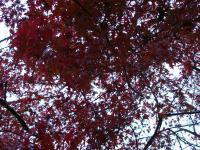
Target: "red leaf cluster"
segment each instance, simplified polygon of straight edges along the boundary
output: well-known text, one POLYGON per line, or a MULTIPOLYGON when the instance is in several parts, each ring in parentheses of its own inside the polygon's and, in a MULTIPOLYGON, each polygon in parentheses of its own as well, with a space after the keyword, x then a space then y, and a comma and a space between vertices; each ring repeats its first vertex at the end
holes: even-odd
POLYGON ((196 149, 199 145, 191 142, 181 135, 186 132, 189 138, 199 140, 199 134, 195 129, 199 122, 194 122, 194 117, 199 118, 199 84, 200 25, 200 2, 196 0, 176 0, 172 1, 154 0, 141 1, 123 0, 115 0, 111 1, 101 0, 28 0, 24 3, 20 0, 3 0, 0 4, 0 21, 5 23, 10 28, 9 49, 1 50, 0 69, 0 75, 3 93, 0 98, 7 107, 1 108, 0 128, 2 128, 0 142, 5 149, 12 147, 19 149, 121 149, 151 149, 174 148, 178 139, 180 147, 189 146, 196 149), (15 95, 16 101, 11 102, 5 97, 10 94, 15 95), (20 128, 25 123, 30 128, 27 132, 20 128), (178 77, 174 76, 173 71, 179 69, 178 77), (23 123, 19 121, 19 115, 23 119, 23 123), (13 139, 9 144, 8 139, 13 139), (8 83, 5 89, 4 83, 8 83), (185 126, 194 127, 189 129, 185 126))

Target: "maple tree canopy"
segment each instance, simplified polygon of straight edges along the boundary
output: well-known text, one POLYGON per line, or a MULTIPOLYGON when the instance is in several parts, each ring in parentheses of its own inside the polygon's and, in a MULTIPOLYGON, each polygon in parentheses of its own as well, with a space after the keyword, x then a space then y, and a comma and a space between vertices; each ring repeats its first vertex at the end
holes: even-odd
POLYGON ((108 149, 132 149, 136 150, 159 149, 173 149, 189 147, 189 149, 200 149, 200 89, 199 85, 200 81, 200 0, 84 0, 0 0, 0 22, 5 23, 10 30, 10 37, 6 37, 0 42, 9 41, 9 47, 0 50, 0 148, 5 149, 108 149), (9 100, 9 95, 14 96, 15 100, 9 100))

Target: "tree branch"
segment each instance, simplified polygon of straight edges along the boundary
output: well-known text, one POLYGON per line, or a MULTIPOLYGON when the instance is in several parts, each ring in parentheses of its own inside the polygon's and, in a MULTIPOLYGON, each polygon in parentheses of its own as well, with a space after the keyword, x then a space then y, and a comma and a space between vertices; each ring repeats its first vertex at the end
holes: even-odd
POLYGON ((200 69, 198 67, 194 66, 192 66, 193 69, 199 72, 200 72, 200 69))
POLYGON ((13 108, 9 106, 5 100, 1 99, 0 100, 0 105, 1 105, 9 111, 19 122, 23 128, 24 130, 29 131, 29 128, 25 122, 13 108))
POLYGON ((0 39, 0 43, 10 39, 12 37, 10 36, 5 38, 1 40, 0 39))
POLYGON ((186 112, 174 113, 164 114, 164 116, 168 117, 180 115, 192 114, 196 114, 200 113, 200 111, 193 111, 191 112, 186 112))
POLYGON ((5 133, 5 132, 8 133, 16 135, 20 137, 21 135, 17 133, 10 130, 5 130, 7 129, 3 130, 0 130, 0 132, 5 133))
POLYGON ((126 82, 128 86, 132 91, 134 93, 136 93, 136 95, 141 97, 144 98, 144 96, 139 92, 132 87, 131 82, 129 79, 127 71, 125 67, 123 67, 124 74, 126 82))
POLYGON ((198 133, 190 131, 190 130, 184 128, 180 128, 179 131, 184 131, 189 133, 192 134, 192 135, 197 137, 200 138, 200 135, 198 133))
POLYGON ((90 12, 81 4, 79 0, 73 0, 86 14, 90 16, 91 16, 90 12))
POLYGON ((164 119, 160 116, 158 116, 159 120, 158 121, 157 126, 152 137, 151 137, 145 146, 143 150, 146 150, 150 147, 148 146, 152 146, 151 145, 158 134, 162 124, 163 120, 164 119))

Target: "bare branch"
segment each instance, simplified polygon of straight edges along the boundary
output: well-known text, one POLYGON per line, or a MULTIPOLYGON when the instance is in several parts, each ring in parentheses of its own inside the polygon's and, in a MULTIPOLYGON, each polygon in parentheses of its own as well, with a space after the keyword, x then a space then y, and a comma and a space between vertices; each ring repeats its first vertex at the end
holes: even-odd
POLYGON ((0 39, 0 43, 10 39, 12 37, 10 36, 5 38, 1 40, 0 39))
POLYGON ((189 133, 195 136, 200 138, 200 135, 195 132, 193 132, 189 130, 184 128, 180 128, 179 131, 184 131, 189 133))
POLYGON ((200 112, 200 111, 193 111, 191 112, 186 112, 174 113, 164 114, 164 116, 168 117, 181 115, 194 114, 199 114, 200 112))
POLYGON ((200 72, 200 69, 198 67, 194 66, 192 66, 193 69, 199 72, 200 72))
POLYGON ((157 117, 159 118, 158 121, 155 131, 153 135, 149 140, 145 146, 143 150, 146 150, 150 147, 148 146, 152 146, 151 145, 154 141, 154 140, 158 134, 162 124, 163 120, 164 119, 160 116, 157 117))

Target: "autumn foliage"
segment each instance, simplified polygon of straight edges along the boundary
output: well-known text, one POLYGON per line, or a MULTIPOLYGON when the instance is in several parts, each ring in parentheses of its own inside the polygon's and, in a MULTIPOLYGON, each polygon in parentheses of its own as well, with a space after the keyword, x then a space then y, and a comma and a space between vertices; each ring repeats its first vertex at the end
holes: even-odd
POLYGON ((1 49, 0 68, 1 91, 0 108, 1 115, 0 124, 0 147, 4 149, 92 149, 132 149, 136 150, 159 149, 182 149, 189 146, 190 149, 198 149, 200 145, 200 94, 199 80, 200 66, 200 2, 196 0, 99 0, 29 0, 25 1, 15 0, 1 0, 0 5, 0 21, 5 23, 10 30, 10 36, 0 42, 9 41, 9 48, 1 49), (16 100, 9 100, 10 95, 14 96, 16 100))

